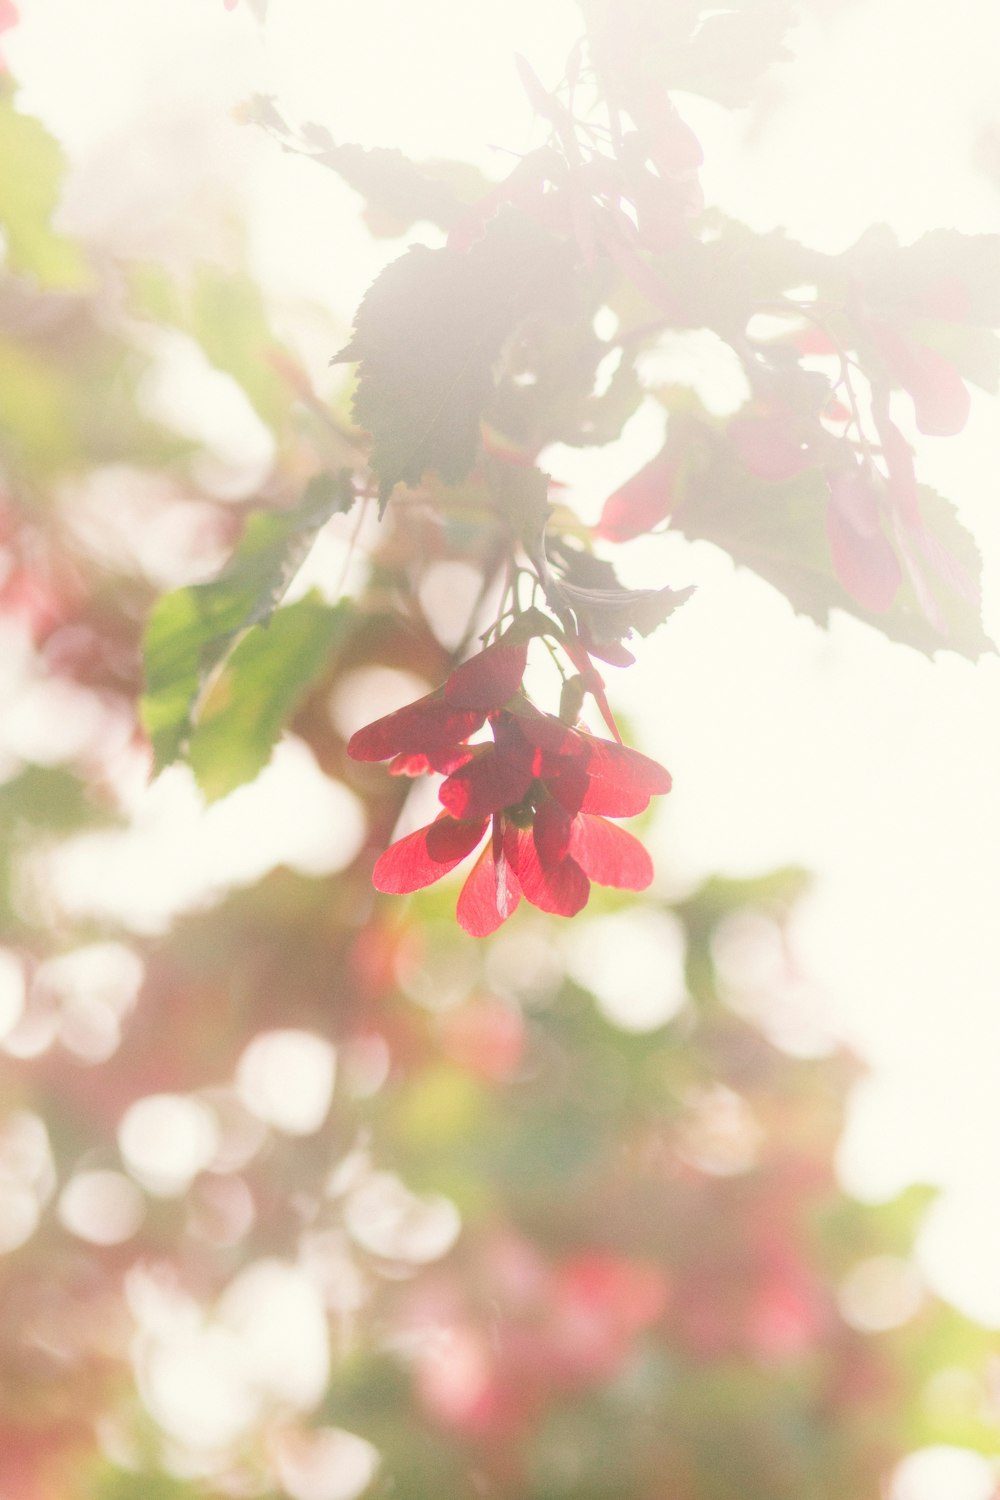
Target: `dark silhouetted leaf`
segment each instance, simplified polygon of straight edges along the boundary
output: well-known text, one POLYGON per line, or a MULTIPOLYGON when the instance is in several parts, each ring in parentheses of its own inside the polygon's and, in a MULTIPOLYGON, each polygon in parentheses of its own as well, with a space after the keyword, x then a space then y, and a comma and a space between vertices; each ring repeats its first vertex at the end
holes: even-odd
POLYGON ((595 643, 603 644, 626 639, 635 631, 646 637, 695 592, 693 588, 628 589, 621 583, 611 563, 596 557, 561 540, 550 546, 550 560, 561 574, 555 585, 558 601, 569 605, 586 637, 595 643))
POLYGON ((481 417, 493 391, 493 368, 506 338, 522 318, 556 300, 567 255, 561 245, 520 215, 509 213, 492 220, 483 238, 465 254, 416 246, 386 268, 371 287, 358 309, 352 338, 334 361, 360 361, 353 416, 372 437, 371 463, 379 481, 380 506, 383 510, 396 483, 417 484, 426 471, 435 470, 446 483, 457 484, 471 472, 478 452, 481 417))
MULTIPOLYGON (((490 419, 504 435, 531 452, 557 441, 575 446, 599 446, 615 440, 640 403, 644 393, 633 355, 623 351, 605 387, 597 394, 598 369, 613 351, 609 345, 594 336, 589 325, 593 314, 582 306, 574 320, 536 324, 531 347, 516 348, 491 406, 490 419)), ((599 299, 592 299, 593 312, 598 311, 599 299)))

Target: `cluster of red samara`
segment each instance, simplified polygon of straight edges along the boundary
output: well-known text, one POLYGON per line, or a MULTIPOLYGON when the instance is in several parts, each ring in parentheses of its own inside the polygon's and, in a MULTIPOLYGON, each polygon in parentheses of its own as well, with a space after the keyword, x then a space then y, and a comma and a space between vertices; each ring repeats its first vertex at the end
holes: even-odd
POLYGON ((543 911, 571 917, 587 903, 591 881, 627 890, 643 890, 653 878, 651 858, 635 837, 608 820, 643 812, 652 795, 668 792, 672 781, 664 767, 618 742, 602 739, 535 708, 522 691, 528 643, 509 634, 459 666, 440 689, 359 730, 347 745, 351 757, 365 761, 391 760, 390 770, 399 775, 444 774, 438 796, 445 810, 430 824, 391 844, 374 865, 373 884, 384 893, 407 893, 439 880, 487 840, 461 891, 456 912, 461 926, 473 936, 488 936, 515 910, 522 896, 543 911), (488 723, 493 740, 469 741, 488 723))

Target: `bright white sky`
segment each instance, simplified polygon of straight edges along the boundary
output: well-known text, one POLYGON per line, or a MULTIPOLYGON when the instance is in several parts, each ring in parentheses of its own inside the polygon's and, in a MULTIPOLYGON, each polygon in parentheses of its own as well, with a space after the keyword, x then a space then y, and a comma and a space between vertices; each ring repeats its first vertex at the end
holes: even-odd
MULTIPOLYGON (((872 1196, 888 1195, 912 1179, 936 1180, 948 1189, 925 1237, 925 1259, 938 1284, 965 1308, 1000 1323, 1000 799, 1000 660, 929 662, 845 618, 827 634, 793 617, 782 600, 709 549, 668 540, 620 554, 633 581, 698 582, 699 594, 612 684, 612 695, 632 713, 640 746, 671 766, 676 786, 658 834, 659 863, 670 886, 715 870, 745 874, 796 861, 817 872, 817 886, 797 932, 804 958, 829 988, 829 1021, 875 1065, 873 1079, 861 1092, 842 1156, 847 1184, 872 1196)), ((252 262, 293 319, 296 298, 317 298, 345 321, 377 267, 399 247, 369 242, 357 223, 357 199, 325 172, 280 154, 227 113, 255 88, 275 93, 288 116, 325 123, 337 138, 475 160, 496 172, 538 138, 511 60, 521 50, 544 80, 556 80, 579 23, 571 0, 363 0, 274 0, 263 33, 245 0, 230 14, 215 0, 23 0, 23 23, 4 43, 27 109, 37 111, 66 142, 77 168, 66 199, 67 222, 149 254, 183 259, 211 253, 227 236, 217 204, 235 189, 249 203, 252 262)), ((708 195, 758 229, 778 224, 821 248, 841 249, 873 221, 888 221, 904 239, 941 224, 969 230, 1000 229, 1000 197, 970 165, 971 140, 995 107, 1000 11, 995 0, 863 0, 817 8, 797 36, 798 62, 780 76, 789 91, 744 150, 743 121, 695 99, 677 101, 706 146, 708 195)), ((986 555, 987 625, 1000 634, 1000 426, 996 402, 976 394, 969 429, 958 439, 921 441, 920 472, 956 500, 986 555)), ((640 416, 623 448, 552 460, 586 515, 646 457, 656 430, 640 416)), ((313 360, 321 380, 330 346, 324 329, 313 360)))

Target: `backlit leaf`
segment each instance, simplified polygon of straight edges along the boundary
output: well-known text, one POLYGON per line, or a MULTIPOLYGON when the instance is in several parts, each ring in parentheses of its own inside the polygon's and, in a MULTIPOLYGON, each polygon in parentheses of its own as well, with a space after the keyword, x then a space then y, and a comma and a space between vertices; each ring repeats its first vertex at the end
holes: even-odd
POLYGON ((884 225, 875 225, 864 233, 859 240, 837 259, 842 268, 863 284, 866 298, 874 307, 895 307, 909 311, 911 315, 995 327, 1000 326, 1000 234, 966 234, 954 229, 938 228, 927 233, 910 245, 899 247, 892 232, 884 225))
POLYGON ((211 363, 236 381, 259 416, 273 429, 283 425, 292 399, 292 390, 269 358, 280 345, 270 326, 262 295, 247 275, 228 268, 203 263, 190 289, 181 289, 159 265, 136 267, 129 276, 134 311, 159 323, 169 324, 192 336, 211 363))
POLYGON ((283 511, 258 512, 251 517, 243 537, 222 574, 211 582, 175 590, 159 600, 148 623, 145 639, 146 692, 142 702, 142 720, 152 740, 157 770, 170 763, 187 750, 199 698, 210 675, 228 655, 242 632, 269 619, 305 558, 320 527, 334 513, 348 510, 353 499, 349 476, 344 472, 314 477, 296 507, 283 511))
POLYGON ((51 219, 59 198, 64 159, 58 143, 41 122, 15 109, 11 82, 0 78, 0 224, 5 242, 7 267, 13 272, 30 275, 44 287, 71 291, 86 286, 90 277, 78 244, 53 229, 51 219))
POLYGON ((863 608, 843 587, 836 576, 826 528, 828 488, 822 469, 813 467, 781 483, 769 483, 750 474, 707 423, 689 431, 691 463, 678 489, 670 524, 689 538, 711 541, 780 590, 796 610, 825 625, 833 608, 843 609, 874 625, 890 638, 929 654, 947 648, 973 659, 996 648, 983 629, 976 594, 980 570, 979 551, 949 502, 926 486, 919 487, 920 505, 926 534, 936 539, 935 552, 946 554, 968 586, 958 589, 947 582, 941 555, 932 560, 914 543, 919 570, 929 583, 941 625, 932 624, 912 582, 903 584, 891 608, 875 614, 863 608))
POLYGON ((310 158, 336 171, 348 185, 364 197, 367 204, 365 218, 372 233, 385 236, 402 234, 415 222, 426 221, 446 230, 451 227, 472 202, 488 191, 489 184, 474 167, 467 163, 433 160, 416 163, 398 149, 380 147, 364 148, 351 142, 329 146, 310 158))
POLYGON ((480 422, 493 393, 493 368, 504 341, 521 318, 555 299, 564 254, 562 245, 513 212, 491 221, 484 237, 465 254, 416 245, 380 273, 356 313, 353 336, 334 361, 360 361, 353 417, 372 437, 370 461, 379 481, 380 504, 383 510, 397 482, 416 485, 427 471, 436 471, 446 483, 457 484, 470 473, 479 450, 480 422))
POLYGON ((263 629, 251 631, 240 640, 203 705, 190 740, 188 758, 205 798, 212 801, 255 777, 264 768, 283 727, 327 663, 330 652, 352 618, 350 607, 342 603, 332 607, 314 593, 274 612, 263 629))

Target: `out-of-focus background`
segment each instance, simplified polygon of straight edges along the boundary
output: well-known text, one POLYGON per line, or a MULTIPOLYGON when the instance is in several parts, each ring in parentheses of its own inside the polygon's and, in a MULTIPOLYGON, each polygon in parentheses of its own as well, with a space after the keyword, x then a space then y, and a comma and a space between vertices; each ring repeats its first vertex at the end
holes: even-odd
MULTIPOLYGON (((261 348, 289 350, 323 400, 343 405, 345 370, 328 368, 367 284, 408 242, 440 243, 432 226, 373 239, 354 191, 247 121, 253 94, 345 141, 469 161, 494 178, 542 137, 512 60, 520 52, 553 85, 582 26, 575 4, 295 0, 240 0, 28 0, 1 41, 19 112, 45 131, 9 124, 0 188, 35 227, 19 241, 9 227, 0 419, 31 526, 7 525, 1 731, 10 941, 0 963, 0 1012, 15 1101, 0 1146, 0 1243, 38 1327, 10 1327, 25 1361, 5 1414, 20 1479, 0 1478, 2 1500, 72 1494, 51 1458, 55 1429, 73 1452, 89 1422, 101 1434, 80 1495, 290 1494, 294 1500, 349 1500, 402 1463, 425 1485, 459 1482, 472 1494, 654 1494, 642 1464, 665 1438, 653 1394, 676 1389, 683 1419, 659 1458, 671 1497, 754 1494, 736 1456, 748 1430, 801 1426, 759 1458, 761 1495, 843 1496, 864 1472, 864 1404, 899 1379, 915 1454, 885 1480, 893 1500, 989 1500, 1000 1442, 989 1334, 926 1310, 937 1296, 981 1324, 1000 1326, 1000 792, 1000 663, 917 655, 843 614, 824 632, 710 546, 668 536, 623 547, 620 571, 634 584, 698 584, 697 596, 609 684, 637 744, 672 768, 676 791, 649 827, 661 908, 612 907, 557 940, 536 924, 472 959, 431 897, 420 934, 395 927, 350 956, 352 1017, 329 1036, 315 1014, 327 896, 364 840, 366 809, 302 735, 286 739, 259 780, 205 810, 185 770, 152 784, 127 704, 137 633, 155 591, 212 575, 229 550, 239 509, 298 460, 289 414, 296 392, 261 348), (485 1091, 517 1075, 527 1014, 542 1058, 574 1078, 557 1121, 536 1097, 511 1106, 511 1163, 483 1122, 485 1091), (32 1410, 32 1363, 68 1370, 92 1358, 113 1371, 93 1410, 32 1410), (620 1190, 607 1160, 538 1234, 548 1190, 602 1132, 637 1176, 620 1190), (670 1154, 676 1241, 666 1253, 644 1216, 640 1184, 659 1151, 670 1154), (825 1151, 855 1202, 822 1220, 831 1264, 812 1267, 814 1174, 825 1151), (813 1349, 834 1340, 896 1339, 883 1369, 850 1346, 834 1381, 813 1349), (619 1409, 632 1458, 602 1475, 585 1432, 613 1430, 619 1409), (565 987, 597 997, 595 1020, 560 1023, 549 1001, 565 987), (387 1021, 376 998, 391 981, 422 1019, 387 1021), (617 1213, 624 1243, 590 1245, 581 1226, 617 1213), (617 1072, 589 1116, 572 1113, 613 1054, 617 1072), (748 1308, 739 1300, 747 1235, 763 1270, 748 1308), (699 1026, 689 1020, 692 952, 704 945, 699 1026), (145 974, 166 1021, 130 1017, 145 974), (240 1043, 231 1059, 213 1030, 222 1006, 240 1043), (868 1066, 846 1103, 845 1045, 868 1066), (65 1119, 44 1117, 30 1087, 68 1102, 65 1119), (58 935, 35 962, 20 928, 58 935), (550 1156, 531 1179, 532 1120, 550 1156), (396 1053, 405 1058, 406 1087, 386 1103, 396 1053), (108 1086, 99 1069, 122 1048, 128 1063, 108 1086), (41 232, 36 198, 52 194, 52 231, 41 232), (808 1417, 780 1386, 807 1384, 808 1417), (697 1247, 717 1274, 698 1289, 697 1247), (914 1183, 942 1188, 926 1214, 914 1183), (724 1410, 726 1459, 710 1456, 724 1410), (95 1259, 66 1255, 74 1234, 95 1259)), ((757 231, 779 225, 811 246, 839 251, 880 221, 907 241, 936 226, 995 232, 1000 218, 1000 129, 994 92, 1000 16, 989 0, 814 0, 752 108, 732 112, 690 95, 675 102, 704 145, 707 199, 757 231)), ((1000 425, 996 400, 978 392, 960 438, 918 440, 920 475, 950 496, 983 550, 986 630, 1000 633, 1000 425)), ((544 460, 584 519, 659 446, 656 416, 641 408, 619 441, 601 450, 550 449, 544 460)), ((745 395, 711 341, 693 335, 673 345, 664 372, 725 413, 745 395)), ((400 697, 388 668, 361 661, 328 710, 339 730, 400 697)), ((323 538, 301 581, 334 592, 359 564, 348 525, 323 538)))

